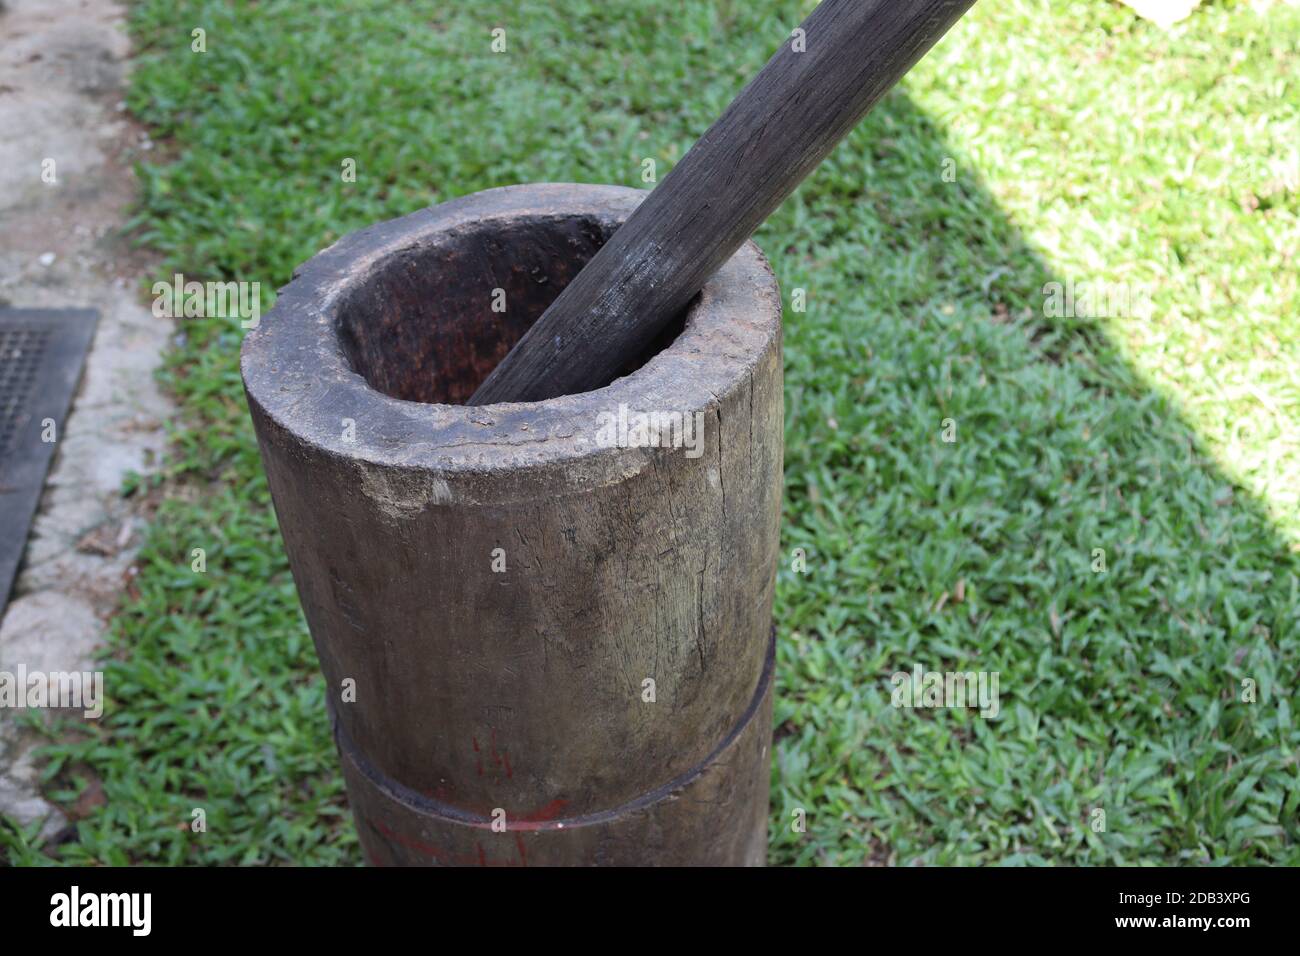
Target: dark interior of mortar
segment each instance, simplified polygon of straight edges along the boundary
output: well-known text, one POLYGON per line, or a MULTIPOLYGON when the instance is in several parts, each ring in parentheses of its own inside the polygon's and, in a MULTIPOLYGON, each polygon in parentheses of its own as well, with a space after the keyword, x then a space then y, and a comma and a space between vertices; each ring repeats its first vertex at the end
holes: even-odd
MULTIPOLYGON (((437 241, 386 259, 341 304, 338 330, 347 361, 373 388, 395 398, 426 403, 463 404, 613 232, 593 217, 519 219, 507 225, 490 221, 440 236, 437 241), (504 311, 493 311, 494 298, 505 305, 504 311)), ((684 325, 684 311, 641 355, 621 368, 609 381, 634 371, 678 337, 684 325)))

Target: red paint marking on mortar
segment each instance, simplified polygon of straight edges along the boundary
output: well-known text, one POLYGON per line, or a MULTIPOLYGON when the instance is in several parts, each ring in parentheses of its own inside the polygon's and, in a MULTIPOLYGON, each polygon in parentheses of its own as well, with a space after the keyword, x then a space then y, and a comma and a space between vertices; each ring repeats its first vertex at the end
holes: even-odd
MULTIPOLYGON (((521 865, 526 866, 526 861, 522 862, 506 859, 499 860, 488 858, 480 842, 476 842, 476 855, 453 856, 443 849, 397 832, 383 823, 367 819, 367 823, 389 840, 441 863, 453 865, 468 866, 476 865, 485 867, 494 866, 512 867, 521 865)), ((378 866, 386 865, 377 859, 375 854, 371 852, 371 861, 378 866)))
MULTIPOLYGON (((475 843, 479 855, 454 857, 445 849, 399 833, 381 822, 368 819, 364 821, 389 840, 439 862, 455 865, 504 866, 528 866, 526 845, 520 834, 560 828, 550 825, 562 815, 570 801, 560 798, 556 798, 534 812, 511 819, 507 816, 506 831, 514 833, 518 860, 489 860, 480 844, 475 843)), ((494 821, 487 819, 468 825, 480 830, 491 829, 494 821)))
POLYGON ((546 824, 560 817, 568 801, 557 798, 533 813, 517 818, 514 822, 507 821, 507 830, 514 831, 530 832, 548 828, 546 824))
POLYGON ((437 788, 421 790, 420 793, 427 798, 444 803, 450 803, 450 797, 451 789, 445 784, 440 784, 437 788))
POLYGON ((553 820, 559 817, 563 811, 564 807, 568 805, 569 801, 557 798, 536 812, 524 818, 526 820, 532 822, 540 822, 553 820))
POLYGON ((443 849, 413 838, 408 837, 393 830, 381 821, 366 820, 370 825, 381 833, 386 838, 426 856, 438 859, 447 855, 443 849))
POLYGON ((496 732, 494 727, 491 731, 491 749, 493 759, 498 766, 503 766, 506 771, 507 779, 512 778, 513 774, 508 755, 508 751, 503 749, 498 753, 496 741, 496 732))

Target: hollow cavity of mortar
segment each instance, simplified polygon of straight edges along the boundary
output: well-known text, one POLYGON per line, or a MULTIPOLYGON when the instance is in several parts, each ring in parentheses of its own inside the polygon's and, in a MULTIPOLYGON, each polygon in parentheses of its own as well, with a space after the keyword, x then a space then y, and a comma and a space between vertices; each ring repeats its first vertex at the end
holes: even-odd
MULTIPOLYGON (((436 244, 409 249, 378 264, 369 281, 357 286, 340 306, 338 333, 348 363, 373 389, 395 398, 424 403, 463 404, 611 235, 613 229, 592 216, 571 216, 479 222, 438 237, 436 244)), ((643 351, 597 388, 634 371, 671 344, 684 329, 685 310, 643 351)))

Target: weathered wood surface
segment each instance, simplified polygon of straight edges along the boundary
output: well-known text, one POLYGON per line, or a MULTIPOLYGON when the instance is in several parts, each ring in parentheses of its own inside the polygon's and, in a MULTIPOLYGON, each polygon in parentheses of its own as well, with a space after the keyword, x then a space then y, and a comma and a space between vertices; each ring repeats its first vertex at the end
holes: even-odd
POLYGON ((714 273, 872 107, 962 15, 975 0, 824 0, 786 43, 570 285, 476 392, 470 404, 536 400, 584 391, 608 383, 628 356, 639 354, 684 307, 714 273))
POLYGON ((771 619, 781 492, 783 410, 779 290, 762 253, 747 244, 710 279, 675 340, 607 389, 536 403, 477 408, 457 405, 636 206, 641 193, 615 187, 540 185, 490 190, 347 236, 302 267, 244 347, 242 371, 278 518, 306 617, 319 653, 360 838, 372 863, 535 864, 762 863, 764 852, 770 748, 771 619), (603 447, 598 433, 604 416, 620 409, 700 414, 703 425, 698 458, 679 447, 603 447), (492 312, 493 289, 506 289, 506 313, 492 312), (354 681, 355 701, 343 700, 344 681, 354 681), (504 812, 505 830, 490 827, 496 809, 504 812), (654 703, 645 701, 646 679, 654 680, 654 703))

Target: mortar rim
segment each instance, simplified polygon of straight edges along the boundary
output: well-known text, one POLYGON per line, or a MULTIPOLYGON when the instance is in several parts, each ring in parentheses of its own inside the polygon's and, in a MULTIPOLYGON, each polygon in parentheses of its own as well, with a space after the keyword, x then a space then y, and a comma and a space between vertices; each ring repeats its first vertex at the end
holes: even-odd
POLYGON ((470 224, 591 215, 621 223, 648 193, 627 187, 570 183, 544 183, 500 187, 477 192, 348 234, 298 267, 257 329, 248 331, 242 344, 240 369, 250 407, 299 444, 326 455, 374 467, 459 480, 506 471, 561 468, 582 484, 620 480, 646 466, 656 448, 606 447, 585 435, 595 430, 594 415, 626 403, 630 409, 709 411, 743 383, 781 334, 781 300, 775 277, 765 256, 752 241, 745 244, 710 280, 688 310, 682 334, 640 368, 600 389, 541 401, 472 406, 414 402, 392 397, 372 387, 347 359, 339 337, 339 309, 353 283, 367 281, 396 256, 412 253, 470 224), (350 444, 343 438, 342 417, 356 420, 358 440, 350 444))

